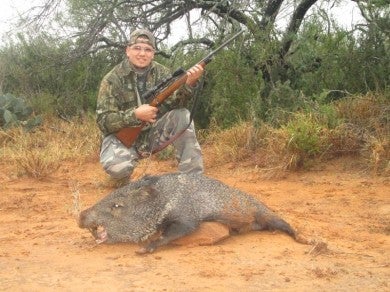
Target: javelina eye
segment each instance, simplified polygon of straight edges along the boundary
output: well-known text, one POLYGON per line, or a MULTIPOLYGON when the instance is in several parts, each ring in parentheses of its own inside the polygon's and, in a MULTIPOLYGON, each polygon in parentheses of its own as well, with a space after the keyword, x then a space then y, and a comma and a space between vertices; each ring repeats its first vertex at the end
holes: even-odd
POLYGON ((123 204, 118 203, 114 203, 112 207, 114 209, 118 208, 123 207, 123 204))

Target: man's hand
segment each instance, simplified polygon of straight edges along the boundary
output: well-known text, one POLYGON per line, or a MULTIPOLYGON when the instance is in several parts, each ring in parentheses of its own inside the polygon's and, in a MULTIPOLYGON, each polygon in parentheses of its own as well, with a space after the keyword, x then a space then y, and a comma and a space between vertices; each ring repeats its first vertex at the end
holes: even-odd
POLYGON ((203 67, 198 64, 196 64, 196 65, 190 68, 187 72, 187 77, 186 84, 190 86, 195 86, 196 83, 198 79, 202 76, 204 71, 203 67))
POLYGON ((144 104, 136 108, 134 112, 137 119, 141 120, 141 121, 153 123, 157 121, 156 120, 158 109, 157 107, 151 106, 147 104, 144 104))

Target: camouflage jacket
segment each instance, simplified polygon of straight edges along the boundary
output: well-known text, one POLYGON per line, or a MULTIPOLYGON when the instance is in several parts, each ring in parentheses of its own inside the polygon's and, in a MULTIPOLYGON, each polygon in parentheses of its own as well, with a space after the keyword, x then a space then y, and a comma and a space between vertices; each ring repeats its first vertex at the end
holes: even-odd
MULTIPOLYGON (((97 117, 97 123, 104 136, 117 132, 124 127, 140 125, 142 122, 135 117, 134 110, 139 106, 138 101, 145 102, 140 95, 137 88, 137 75, 127 59, 114 67, 103 79, 100 86, 97 102, 97 107, 96 111, 97 117)), ((194 88, 184 85, 171 96, 165 100, 163 104, 159 106, 159 118, 168 111, 175 108, 185 107, 193 94, 194 88)), ((162 65, 153 61, 147 74, 146 79, 146 90, 149 90, 162 80, 171 75, 170 70, 162 65)), ((144 128, 146 131, 149 127, 144 128)))

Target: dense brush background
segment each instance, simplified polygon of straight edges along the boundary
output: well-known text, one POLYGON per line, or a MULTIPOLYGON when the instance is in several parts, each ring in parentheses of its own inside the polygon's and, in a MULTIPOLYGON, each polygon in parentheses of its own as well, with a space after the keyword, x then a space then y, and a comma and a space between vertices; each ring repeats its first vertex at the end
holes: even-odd
MULTIPOLYGON (((363 170, 379 175, 390 175, 390 100, 389 12, 384 2, 376 1, 361 7, 366 19, 366 25, 350 30, 339 27, 327 17, 307 17, 291 40, 287 53, 280 48, 285 44, 285 37, 271 27, 261 33, 246 23, 247 28, 242 38, 217 55, 207 67, 195 117, 198 135, 204 150, 213 153, 215 163, 240 163, 261 169, 272 175, 287 171, 310 168, 317 163, 345 155, 354 155, 363 170)), ((48 176, 67 159, 83 162, 87 159, 97 159, 100 135, 94 121, 96 98, 100 80, 116 64, 124 57, 122 46, 85 47, 85 40, 74 35, 60 38, 42 29, 33 33, 25 30, 7 39, 0 48, 0 127, 1 159, 15 164, 19 174, 40 177, 48 176)), ((187 68, 198 61, 210 51, 204 45, 193 41, 192 45, 169 47, 161 43, 156 59, 172 69, 179 67, 187 68)), ((65 1, 70 7, 66 20, 82 25, 79 9, 86 9, 80 1, 65 1)), ((214 27, 208 19, 209 30, 206 34, 216 44, 231 33, 214 27)), ((158 155, 158 159, 172 159, 172 150, 168 149, 158 155)), ((34 19, 24 19, 23 25, 32 24, 34 19)), ((111 37, 115 39, 115 32, 111 31, 111 37)))

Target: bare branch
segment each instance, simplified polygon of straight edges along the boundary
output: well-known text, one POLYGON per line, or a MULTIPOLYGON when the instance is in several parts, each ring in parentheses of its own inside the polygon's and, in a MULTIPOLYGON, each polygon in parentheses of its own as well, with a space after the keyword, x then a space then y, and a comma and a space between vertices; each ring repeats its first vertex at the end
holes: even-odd
POLYGON ((298 6, 294 12, 286 31, 285 31, 281 49, 279 53, 283 58, 286 55, 290 48, 293 40, 293 35, 294 37, 297 33, 302 22, 304 17, 309 9, 318 1, 316 0, 302 0, 302 1, 298 6))

